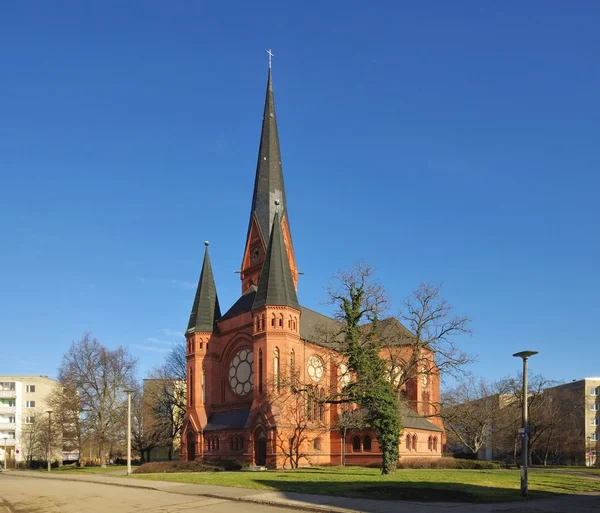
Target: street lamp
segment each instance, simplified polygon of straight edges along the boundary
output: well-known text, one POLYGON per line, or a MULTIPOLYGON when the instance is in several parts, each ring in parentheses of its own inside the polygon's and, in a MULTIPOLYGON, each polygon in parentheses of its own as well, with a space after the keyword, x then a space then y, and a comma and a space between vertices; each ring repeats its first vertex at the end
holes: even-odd
POLYGON ((521 479, 521 494, 525 497, 527 496, 528 488, 528 477, 527 473, 528 459, 528 438, 529 434, 528 417, 528 380, 528 358, 539 353, 536 351, 527 350, 513 354, 513 356, 522 358, 523 362, 523 376, 522 417, 522 431, 521 435, 522 439, 522 456, 521 479))
POLYGON ((7 468, 7 443, 8 435, 4 435, 4 469, 6 472, 7 468))
POLYGON ((48 433, 47 454, 47 471, 50 472, 51 470, 51 463, 50 459, 51 453, 50 447, 51 449, 51 415, 54 411, 50 409, 45 412, 48 413, 48 433))
POLYGON ((130 389, 124 390, 128 397, 128 413, 127 436, 127 475, 132 475, 131 460, 131 395, 134 391, 130 389))

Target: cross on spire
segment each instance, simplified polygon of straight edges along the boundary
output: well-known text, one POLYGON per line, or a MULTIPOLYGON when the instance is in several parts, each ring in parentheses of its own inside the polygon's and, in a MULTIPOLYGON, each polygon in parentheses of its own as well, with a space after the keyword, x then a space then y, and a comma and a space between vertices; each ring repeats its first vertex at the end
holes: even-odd
POLYGON ((267 52, 267 53, 269 56, 269 68, 271 68, 272 64, 272 58, 274 55, 271 50, 272 49, 268 49, 267 52))

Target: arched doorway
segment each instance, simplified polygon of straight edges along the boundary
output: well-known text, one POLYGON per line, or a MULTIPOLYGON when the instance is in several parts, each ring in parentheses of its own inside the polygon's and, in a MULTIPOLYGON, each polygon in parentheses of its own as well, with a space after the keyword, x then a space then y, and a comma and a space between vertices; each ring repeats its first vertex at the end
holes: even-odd
POLYGON ((267 443, 266 436, 264 431, 260 431, 255 435, 254 446, 254 458, 256 466, 266 466, 267 443))
POLYGON ((196 452, 196 433, 190 430, 187 434, 187 461, 194 461, 196 452))

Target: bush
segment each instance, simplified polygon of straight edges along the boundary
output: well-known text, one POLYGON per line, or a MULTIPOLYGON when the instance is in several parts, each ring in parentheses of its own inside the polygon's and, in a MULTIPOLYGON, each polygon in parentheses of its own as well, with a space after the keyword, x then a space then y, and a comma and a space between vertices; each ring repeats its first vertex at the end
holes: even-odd
POLYGON ((230 460, 205 461, 199 460, 190 462, 182 461, 169 461, 145 463, 133 471, 136 473, 144 474, 151 473, 170 473, 193 472, 208 472, 231 471, 240 470, 242 466, 241 462, 230 460))
POLYGON ((401 469, 475 469, 480 470, 501 468, 504 466, 501 463, 492 461, 457 459, 449 457, 443 457, 441 458, 412 458, 400 459, 398 466, 401 469))

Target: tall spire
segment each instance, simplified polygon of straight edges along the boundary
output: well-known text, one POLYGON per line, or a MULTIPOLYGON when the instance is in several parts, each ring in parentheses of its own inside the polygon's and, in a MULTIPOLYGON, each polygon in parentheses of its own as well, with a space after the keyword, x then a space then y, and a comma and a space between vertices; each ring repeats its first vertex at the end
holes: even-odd
POLYGON ((199 332, 215 332, 215 323, 221 316, 217 293, 208 250, 209 243, 205 241, 205 253, 201 272, 196 293, 194 300, 186 333, 199 332))
POLYGON ((269 242, 258 285, 258 287, 253 305, 253 309, 265 306, 289 306, 298 309, 300 309, 284 241, 284 239, 278 212, 276 212, 274 218, 269 242))
POLYGON ((276 212, 275 201, 279 202, 280 223, 284 233, 284 240, 295 287, 297 279, 297 271, 288 217, 277 123, 275 109, 271 68, 268 71, 267 87, 253 196, 241 274, 243 293, 249 286, 257 284, 267 244, 271 234, 271 229, 276 212))

